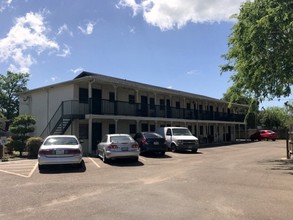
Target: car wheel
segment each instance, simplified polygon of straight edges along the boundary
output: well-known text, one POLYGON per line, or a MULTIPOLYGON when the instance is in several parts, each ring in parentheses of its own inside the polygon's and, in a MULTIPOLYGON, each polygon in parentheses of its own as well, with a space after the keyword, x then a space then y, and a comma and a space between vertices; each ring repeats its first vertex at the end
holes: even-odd
POLYGON ((44 165, 40 165, 39 163, 38 168, 40 173, 42 173, 44 170, 44 165))
POLYGON ((140 157, 136 157, 132 160, 135 162, 138 162, 139 158, 140 157))
POLYGON ((106 155, 105 151, 103 151, 102 160, 105 164, 106 162, 107 164, 108 160, 106 157, 106 155))
POLYGON ((276 139, 272 139, 272 141, 276 141, 276 139))
POLYGON ((81 169, 85 166, 85 164, 83 160, 78 164, 78 168, 81 169))
POLYGON ((175 144, 172 144, 171 147, 172 152, 176 152, 177 151, 176 146, 175 144))
POLYGON ((192 153, 197 153, 198 149, 192 149, 192 153))
POLYGON ((141 152, 138 154, 143 155, 144 155, 145 151, 144 152, 142 148, 141 147, 139 152, 141 152))

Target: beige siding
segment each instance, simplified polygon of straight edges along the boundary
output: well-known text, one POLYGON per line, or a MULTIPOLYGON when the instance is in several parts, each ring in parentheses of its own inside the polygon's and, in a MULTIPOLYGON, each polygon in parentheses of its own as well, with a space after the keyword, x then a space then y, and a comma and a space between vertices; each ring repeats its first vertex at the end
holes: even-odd
POLYGON ((20 103, 20 114, 29 114, 35 117, 37 122, 35 126, 35 130, 34 135, 40 135, 62 102, 66 100, 71 100, 75 98, 74 95, 76 93, 74 89, 74 85, 69 85, 65 86, 59 87, 54 87, 42 90, 38 90, 31 93, 28 93, 20 97, 21 102, 20 103))

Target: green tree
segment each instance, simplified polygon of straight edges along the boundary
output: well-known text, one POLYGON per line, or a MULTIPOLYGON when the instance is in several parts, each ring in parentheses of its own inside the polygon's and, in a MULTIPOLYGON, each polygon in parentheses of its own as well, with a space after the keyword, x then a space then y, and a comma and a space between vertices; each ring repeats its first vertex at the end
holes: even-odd
POLYGON ((12 137, 12 141, 8 144, 10 145, 9 147, 16 151, 18 151, 20 152, 20 156, 22 156, 22 152, 24 151, 26 145, 26 141, 29 137, 28 134, 34 131, 34 127, 33 126, 36 122, 36 120, 30 115, 18 115, 13 121, 13 122, 10 127, 10 131, 14 134, 12 137))
POLYGON ((293 100, 292 100, 285 102, 285 108, 284 106, 286 113, 287 111, 288 117, 288 119, 286 123, 288 128, 293 124, 293 100))
POLYGON ((227 90, 227 92, 223 94, 223 96, 222 100, 229 102, 231 101, 229 100, 233 100, 233 104, 234 103, 245 105, 248 105, 249 107, 247 114, 245 119, 247 124, 247 128, 256 128, 258 124, 257 123, 258 108, 259 108, 258 102, 256 100, 249 97, 244 97, 246 96, 240 95, 236 90, 235 92, 235 88, 231 87, 227 90))
POLYGON ((289 117, 287 112, 286 112, 285 108, 279 107, 269 107, 265 109, 264 109, 260 112, 258 117, 262 127, 266 129, 272 129, 277 130, 282 129, 287 127, 287 122, 289 117))
POLYGON ((4 128, 5 123, 4 122, 5 118, 3 114, 0 112, 0 128, 4 127, 2 128, 4 128))
POLYGON ((227 60, 226 64, 221 66, 221 73, 231 71, 232 73, 230 78, 233 83, 232 90, 239 92, 230 98, 232 103, 237 95, 242 95, 254 98, 261 102, 267 99, 270 100, 275 98, 286 97, 290 95, 291 91, 290 87, 293 83, 293 1, 283 0, 285 1, 273 0, 256 0, 254 1, 248 1, 242 4, 239 14, 234 16, 239 21, 233 26, 232 33, 228 40, 228 44, 229 48, 227 53, 223 57, 227 60))
POLYGON ((19 74, 8 71, 6 75, 4 75, 0 74, 0 112, 9 120, 13 120, 14 117, 18 116, 19 112, 19 103, 18 94, 27 90, 26 86, 28 81, 29 74, 27 73, 19 73, 19 74))

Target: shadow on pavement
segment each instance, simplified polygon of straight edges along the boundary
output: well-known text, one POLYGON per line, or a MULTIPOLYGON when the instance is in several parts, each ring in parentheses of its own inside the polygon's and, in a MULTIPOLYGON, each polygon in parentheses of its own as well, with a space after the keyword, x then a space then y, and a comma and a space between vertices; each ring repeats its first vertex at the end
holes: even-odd
POLYGON ((278 159, 280 160, 275 160, 265 161, 266 164, 270 164, 272 167, 270 168, 271 170, 288 171, 287 173, 291 175, 293 175, 293 160, 291 159, 278 159))
POLYGON ((51 174, 66 173, 81 173, 86 171, 86 167, 84 161, 81 161, 83 162, 79 165, 54 165, 46 166, 39 171, 41 173, 51 174))

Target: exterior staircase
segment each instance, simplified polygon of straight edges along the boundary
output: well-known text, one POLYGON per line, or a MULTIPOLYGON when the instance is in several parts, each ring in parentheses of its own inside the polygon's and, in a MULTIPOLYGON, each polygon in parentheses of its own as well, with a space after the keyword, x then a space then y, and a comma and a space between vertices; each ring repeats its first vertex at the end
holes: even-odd
POLYGON ((63 101, 58 108, 52 117, 43 131, 40 136, 43 138, 47 137, 49 135, 61 135, 65 134, 65 133, 75 119, 84 119, 86 114, 88 114, 89 110, 89 105, 86 103, 79 103, 79 101, 75 100, 72 100, 68 101, 63 101))

